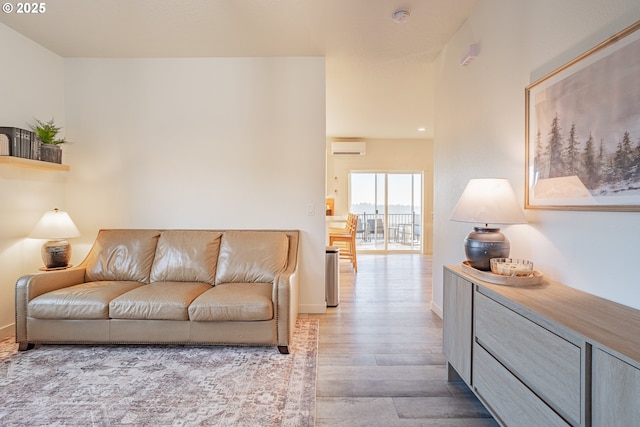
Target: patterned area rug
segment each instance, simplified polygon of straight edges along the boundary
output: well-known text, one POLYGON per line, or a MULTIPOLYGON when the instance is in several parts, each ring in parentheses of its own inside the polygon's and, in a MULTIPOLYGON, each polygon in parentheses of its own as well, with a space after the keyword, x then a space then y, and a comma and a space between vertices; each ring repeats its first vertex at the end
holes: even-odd
POLYGON ((318 321, 299 318, 289 356, 280 354, 276 347, 209 346, 85 346, 43 345, 26 352, 18 352, 13 338, 0 341, 0 426, 234 426, 258 427, 269 426, 314 426, 315 408, 318 321))

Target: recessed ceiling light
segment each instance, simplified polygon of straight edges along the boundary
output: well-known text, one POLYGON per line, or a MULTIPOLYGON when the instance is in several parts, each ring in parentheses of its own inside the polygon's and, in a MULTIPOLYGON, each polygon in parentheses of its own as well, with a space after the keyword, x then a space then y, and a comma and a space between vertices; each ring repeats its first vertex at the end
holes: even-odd
POLYGON ((417 129, 419 132, 425 132, 426 130, 426 128, 425 127, 421 127, 417 129))
POLYGON ((394 11, 392 15, 393 20, 397 23, 404 23, 408 20, 410 16, 410 12, 408 10, 404 9, 399 9, 395 11, 394 11))

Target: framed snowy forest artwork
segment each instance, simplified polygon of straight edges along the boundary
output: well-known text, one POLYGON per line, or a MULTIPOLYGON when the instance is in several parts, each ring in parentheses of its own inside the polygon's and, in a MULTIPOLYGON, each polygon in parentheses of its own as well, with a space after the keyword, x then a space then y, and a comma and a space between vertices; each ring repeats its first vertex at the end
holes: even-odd
POLYGON ((525 88, 526 130, 526 170, 525 207, 541 209, 640 211, 640 20, 631 26, 525 88))

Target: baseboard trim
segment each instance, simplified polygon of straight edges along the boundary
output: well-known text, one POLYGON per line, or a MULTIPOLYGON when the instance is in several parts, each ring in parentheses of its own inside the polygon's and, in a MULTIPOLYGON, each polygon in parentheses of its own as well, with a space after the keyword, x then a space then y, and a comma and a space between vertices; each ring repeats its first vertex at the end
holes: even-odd
POLYGON ((0 339, 5 339, 11 336, 14 336, 15 332, 15 322, 4 327, 0 328, 0 339))
POLYGON ((326 304, 300 304, 298 309, 300 313, 313 314, 325 314, 326 312, 326 304))
POLYGON ((435 313, 436 315, 442 319, 443 317, 443 311, 441 307, 436 304, 432 301, 431 302, 430 307, 431 311, 435 313))

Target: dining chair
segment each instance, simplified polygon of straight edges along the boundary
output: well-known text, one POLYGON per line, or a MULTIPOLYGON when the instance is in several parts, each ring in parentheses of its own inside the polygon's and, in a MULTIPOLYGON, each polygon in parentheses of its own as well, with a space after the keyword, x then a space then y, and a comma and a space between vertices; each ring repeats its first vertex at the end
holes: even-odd
POLYGON ((355 272, 357 272, 356 235, 357 230, 358 216, 350 213, 348 216, 346 226, 344 229, 330 229, 329 234, 329 245, 334 246, 339 248, 339 253, 340 259, 346 259, 350 261, 353 267, 355 272))

